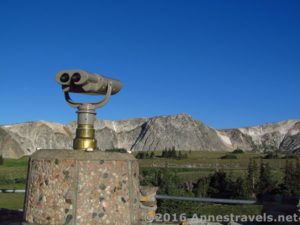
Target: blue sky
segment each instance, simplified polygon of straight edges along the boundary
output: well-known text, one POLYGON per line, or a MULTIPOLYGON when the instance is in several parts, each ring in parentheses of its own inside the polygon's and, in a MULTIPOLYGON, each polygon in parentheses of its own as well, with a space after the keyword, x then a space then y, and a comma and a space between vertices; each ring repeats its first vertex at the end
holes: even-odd
POLYGON ((0 75, 1 79, 0 98, 0 124, 16 123, 27 121, 46 120, 67 123, 76 119, 75 109, 71 108, 65 103, 61 89, 54 81, 55 74, 61 69, 83 69, 120 79, 124 84, 123 90, 117 95, 113 96, 108 104, 98 111, 98 119, 123 119, 187 113, 213 127, 220 128, 237 127, 300 118, 299 90, 300 76, 300 1, 261 0, 253 1, 189 1, 185 0, 113 1, 10 1, 0 2, 0 75))

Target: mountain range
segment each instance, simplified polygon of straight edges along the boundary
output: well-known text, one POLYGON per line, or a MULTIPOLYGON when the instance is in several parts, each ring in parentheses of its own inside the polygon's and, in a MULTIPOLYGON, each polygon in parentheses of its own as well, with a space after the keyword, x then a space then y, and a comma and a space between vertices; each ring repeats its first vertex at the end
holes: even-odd
MULTIPOLYGON (((186 114, 180 114, 168 116, 160 116, 149 118, 142 118, 116 121, 98 120, 95 123, 96 137, 100 150, 119 148, 124 148, 128 150, 135 151, 162 150, 172 148, 179 150, 208 151, 232 151, 238 148, 247 151, 273 151, 277 150, 288 153, 300 152, 300 120, 291 120, 274 123, 269 123, 257 126, 229 129, 215 129, 210 127, 186 114)), ((72 141, 74 137, 76 128, 76 123, 64 124, 42 121, 36 122, 28 122, 16 124, 0 126, 0 154, 5 158, 19 158, 25 155, 30 155, 38 149, 68 149, 72 148, 72 141)))

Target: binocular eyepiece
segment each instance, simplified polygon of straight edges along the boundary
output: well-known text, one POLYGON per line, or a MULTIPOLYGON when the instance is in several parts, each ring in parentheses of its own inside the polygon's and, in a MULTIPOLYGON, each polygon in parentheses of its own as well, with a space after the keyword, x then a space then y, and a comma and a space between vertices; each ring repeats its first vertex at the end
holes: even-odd
POLYGON ((110 84, 112 89, 111 93, 112 95, 118 93, 121 89, 123 85, 120 81, 106 77, 102 75, 89 73, 89 72, 81 70, 64 70, 59 72, 56 76, 56 80, 62 87, 64 92, 70 92, 87 94, 98 95, 106 95, 107 91, 110 84))

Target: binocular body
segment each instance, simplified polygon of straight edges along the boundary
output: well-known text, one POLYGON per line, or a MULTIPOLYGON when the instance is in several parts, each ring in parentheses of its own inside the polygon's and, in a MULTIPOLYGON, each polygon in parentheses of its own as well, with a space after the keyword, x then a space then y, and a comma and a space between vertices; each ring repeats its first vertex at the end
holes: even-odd
POLYGON ((56 81, 61 85, 64 92, 68 92, 88 94, 95 95, 105 95, 107 92, 107 90, 110 83, 112 89, 111 94, 113 95, 119 92, 123 86, 121 82, 117 80, 106 77, 102 75, 90 73, 86 71, 80 70, 64 70, 59 72, 56 76, 56 81))
POLYGON ((78 107, 77 115, 78 113, 76 136, 73 142, 73 148, 77 150, 93 151, 93 150, 97 149, 97 142, 95 136, 94 123, 96 119, 96 109, 101 107, 105 105, 108 101, 111 95, 118 93, 121 89, 123 85, 120 81, 106 77, 102 75, 90 73, 86 71, 80 70, 65 70, 58 72, 55 78, 57 82, 61 85, 64 92, 65 99, 71 107, 78 107), (87 103, 73 102, 69 94, 69 92, 85 94, 98 95, 104 95, 104 98, 100 102, 87 103))

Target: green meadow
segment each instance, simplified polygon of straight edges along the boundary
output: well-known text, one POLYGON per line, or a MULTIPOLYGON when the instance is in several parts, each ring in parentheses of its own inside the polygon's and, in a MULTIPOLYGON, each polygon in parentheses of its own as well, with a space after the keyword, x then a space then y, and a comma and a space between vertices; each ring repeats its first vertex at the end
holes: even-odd
POLYGON ((139 160, 140 168, 141 170, 149 168, 156 168, 158 167, 162 168, 167 166, 170 170, 174 170, 182 181, 193 181, 197 180, 202 177, 207 176, 216 171, 221 170, 227 172, 234 177, 243 176, 247 174, 247 169, 249 160, 254 158, 259 165, 260 161, 269 163, 272 170, 272 174, 276 180, 282 180, 286 159, 281 158, 279 159, 261 159, 266 155, 259 153, 250 153, 234 154, 238 159, 222 159, 220 158, 230 153, 222 151, 214 152, 197 152, 195 151, 187 152, 187 159, 175 159, 161 158, 161 151, 155 151, 155 157, 146 159, 139 160))
MULTIPOLYGON (((283 170, 287 159, 261 159, 264 154, 254 153, 249 153, 235 154, 238 159, 221 159, 221 157, 228 154, 227 152, 201 152, 191 151, 182 153, 187 153, 187 158, 181 159, 177 159, 161 158, 161 151, 154 151, 154 158, 143 159, 139 160, 140 170, 142 171, 150 169, 167 167, 171 170, 174 170, 182 182, 189 181, 195 181, 202 177, 207 176, 217 170, 222 170, 228 172, 233 176, 241 176, 246 174, 248 163, 251 158, 255 158, 258 164, 262 160, 269 163, 272 170, 273 175, 277 180, 281 180, 283 176, 283 170)), ((4 159, 3 165, 0 165, 0 189, 25 189, 28 163, 28 157, 24 157, 18 160, 10 159, 4 159)), ((0 196, 0 208, 18 209, 23 208, 24 194, 10 193, 2 193, 0 196)), ((225 211, 232 209, 235 206, 223 205, 202 205, 204 213, 217 211, 220 207, 225 211)), ((252 210, 252 209, 257 210, 254 206, 242 206, 252 210)))

